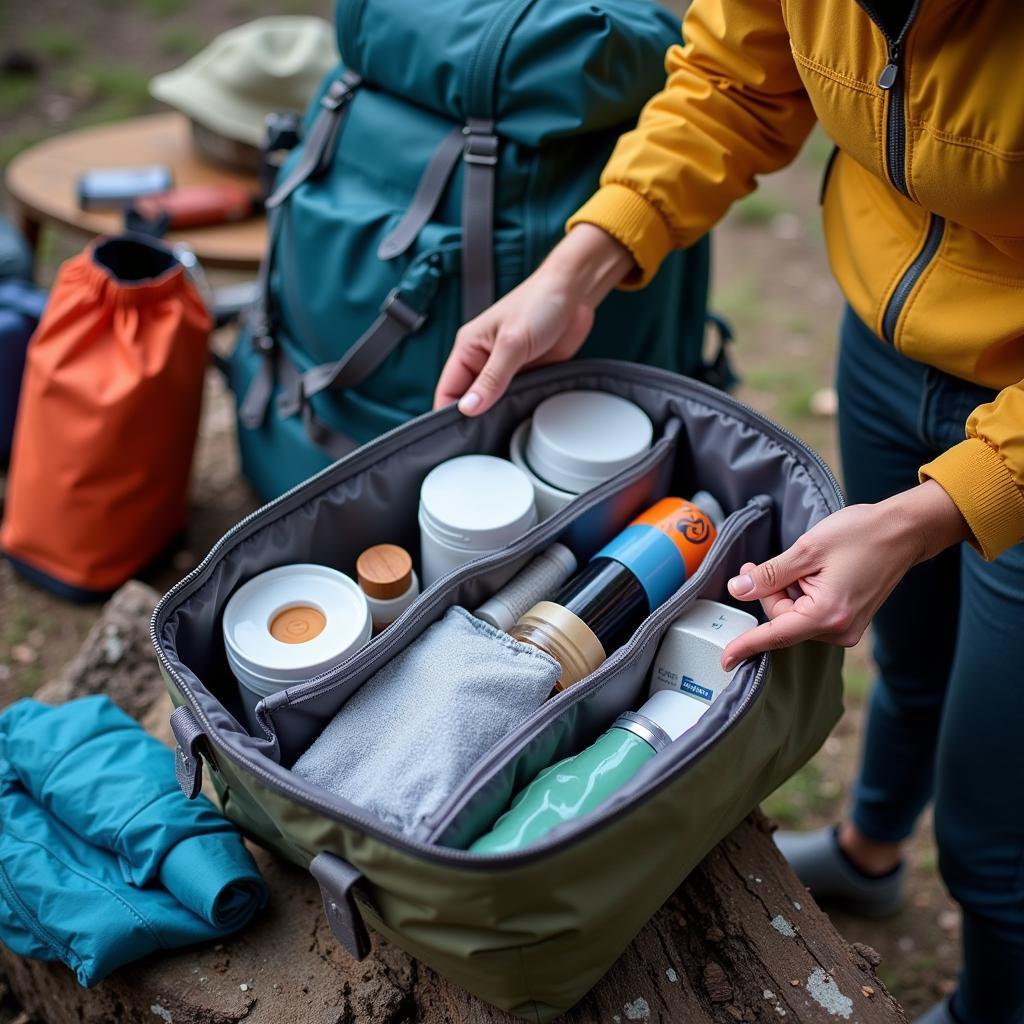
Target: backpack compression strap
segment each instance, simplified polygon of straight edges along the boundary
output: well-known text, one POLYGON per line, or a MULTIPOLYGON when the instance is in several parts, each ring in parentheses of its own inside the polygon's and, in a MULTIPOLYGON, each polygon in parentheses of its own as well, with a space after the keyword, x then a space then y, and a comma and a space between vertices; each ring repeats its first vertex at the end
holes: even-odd
POLYGON ((462 272, 463 322, 469 321, 491 305, 495 299, 494 242, 494 201, 496 168, 498 161, 498 138, 494 133, 494 123, 490 120, 469 118, 465 127, 466 141, 463 157, 465 166, 462 213, 462 272))
POLYGON ((241 424, 248 429, 257 429, 262 425, 273 392, 277 359, 271 319, 270 284, 272 262, 280 216, 280 207, 298 186, 307 180, 322 176, 333 162, 338 135, 349 105, 362 83, 362 77, 347 68, 321 97, 318 113, 305 140, 302 156, 292 171, 265 202, 268 220, 268 238, 266 255, 261 262, 257 283, 257 298, 249 318, 252 346, 261 356, 259 369, 239 403, 238 414, 241 424))

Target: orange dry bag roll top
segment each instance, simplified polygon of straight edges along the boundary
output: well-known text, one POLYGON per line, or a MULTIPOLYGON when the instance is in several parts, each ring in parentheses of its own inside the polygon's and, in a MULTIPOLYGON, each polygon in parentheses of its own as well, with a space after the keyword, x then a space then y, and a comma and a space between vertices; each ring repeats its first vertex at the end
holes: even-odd
POLYGON ((98 241, 61 267, 42 319, 29 345, 16 425, 0 543, 17 570, 68 597, 100 597, 123 583, 161 551, 186 520, 190 466, 197 432, 211 318, 197 289, 171 250, 140 235, 98 241))

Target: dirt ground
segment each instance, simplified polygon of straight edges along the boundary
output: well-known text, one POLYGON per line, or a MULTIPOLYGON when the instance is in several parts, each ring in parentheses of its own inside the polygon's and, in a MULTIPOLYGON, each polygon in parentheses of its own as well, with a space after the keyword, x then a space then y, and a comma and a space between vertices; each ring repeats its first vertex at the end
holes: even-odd
MULTIPOLYGON (((738 205, 714 237, 713 305, 731 319, 736 330, 735 360, 744 380, 738 396, 811 442, 837 470, 831 385, 841 300, 828 271, 818 220, 817 193, 829 143, 816 133, 792 168, 766 179, 760 192, 738 205)), ((98 0, 87 5, 70 0, 36 0, 30 5, 0 2, 0 163, 44 136, 75 126, 134 115, 154 108, 145 91, 150 74, 176 65, 219 31, 264 13, 331 13, 327 0, 98 0)), ((837 925, 848 939, 873 945, 883 955, 882 976, 912 1017, 953 987, 957 961, 959 916, 939 881, 930 823, 924 822, 910 848, 910 899, 904 912, 881 924, 837 916, 837 925)), ((233 402, 211 370, 195 468, 191 517, 186 531, 166 557, 141 575, 161 592, 193 567, 218 537, 257 503, 240 477, 234 442, 233 402)), ((0 560, 0 707, 29 693, 58 672, 75 651, 97 614, 97 608, 68 605, 24 583, 0 560)), ((785 827, 804 828, 838 820, 845 808, 856 764, 872 668, 866 642, 847 656, 847 712, 818 756, 767 802, 766 809, 785 827)), ((74 252, 79 242, 46 230, 40 253, 40 278, 49 282, 60 259, 74 252)), ((4 995, 0 982, 0 1021, 6 1022, 4 995)))

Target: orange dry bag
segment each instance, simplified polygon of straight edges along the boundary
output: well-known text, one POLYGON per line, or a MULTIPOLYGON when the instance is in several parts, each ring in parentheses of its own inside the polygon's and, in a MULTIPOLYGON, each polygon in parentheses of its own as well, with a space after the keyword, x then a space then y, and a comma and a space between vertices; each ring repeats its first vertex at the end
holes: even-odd
POLYGON ((43 317, 29 345, 16 424, 0 543, 17 570, 67 597, 88 599, 109 593, 157 555, 184 524, 188 503, 188 480, 198 424, 211 318, 185 268, 170 249, 146 237, 124 236, 95 242, 61 267, 43 317))

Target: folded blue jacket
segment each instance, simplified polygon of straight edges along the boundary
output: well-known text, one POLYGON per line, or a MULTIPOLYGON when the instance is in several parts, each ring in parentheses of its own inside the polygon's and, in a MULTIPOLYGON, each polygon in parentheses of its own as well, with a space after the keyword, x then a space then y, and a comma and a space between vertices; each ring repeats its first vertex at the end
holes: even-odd
POLYGON ((93 985, 119 966, 155 951, 220 938, 244 926, 267 902, 266 887, 237 830, 203 796, 189 802, 176 785, 173 754, 104 696, 92 696, 54 707, 22 699, 0 714, 0 940, 18 954, 68 963, 83 986, 93 985))

